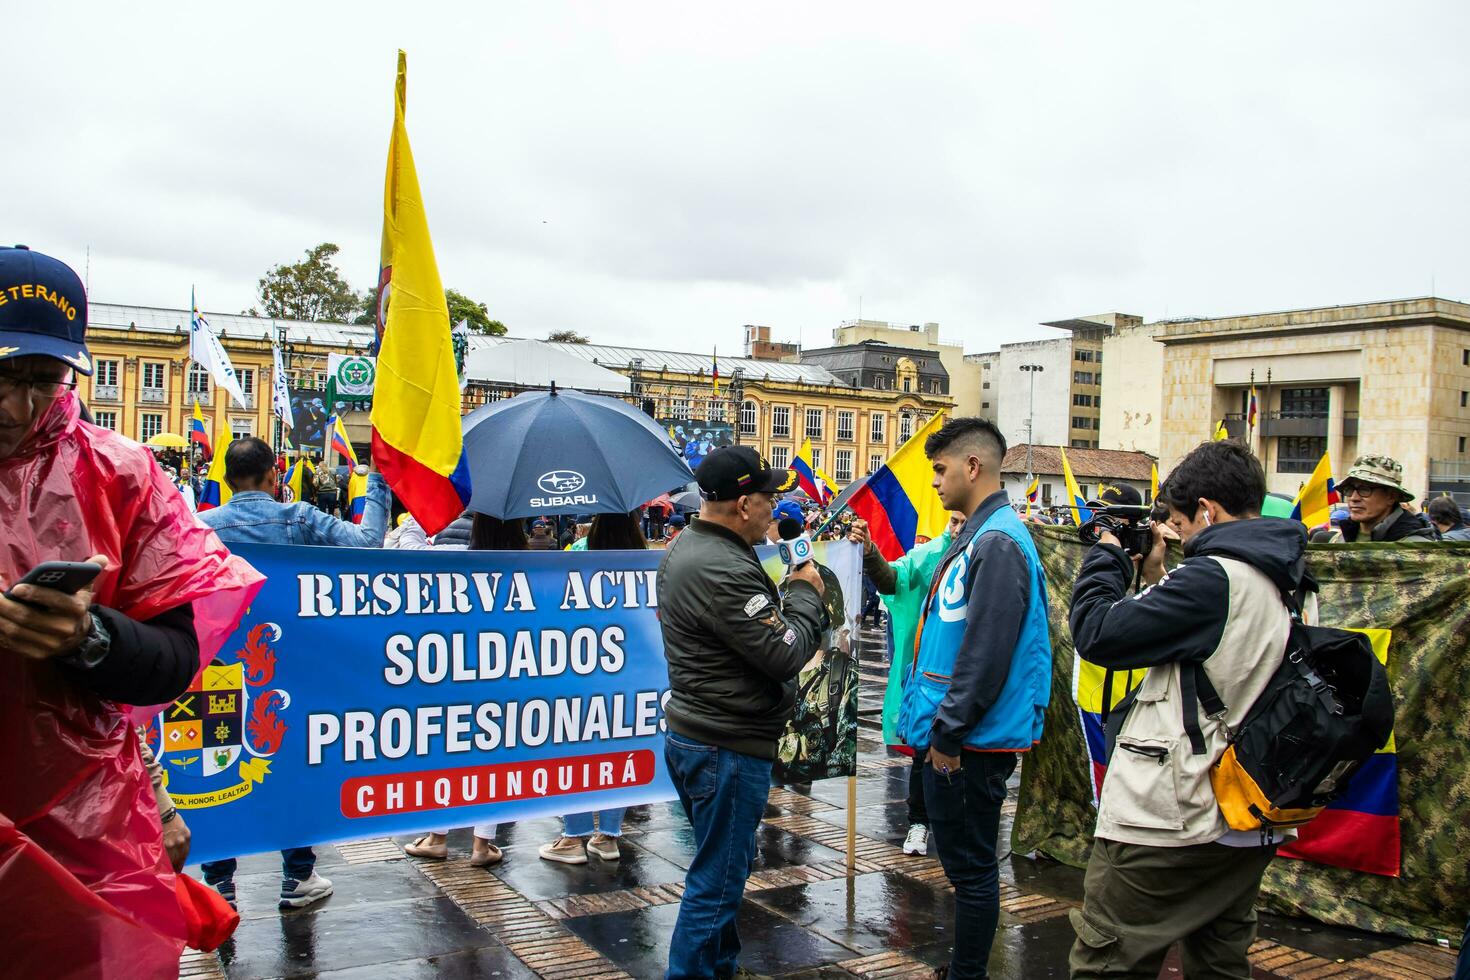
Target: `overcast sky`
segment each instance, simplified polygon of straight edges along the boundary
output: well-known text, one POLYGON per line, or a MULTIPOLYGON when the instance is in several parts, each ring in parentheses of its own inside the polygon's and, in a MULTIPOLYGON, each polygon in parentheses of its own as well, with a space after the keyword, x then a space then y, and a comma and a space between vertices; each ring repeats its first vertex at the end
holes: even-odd
POLYGON ((1038 321, 1117 310, 1154 318, 1251 312, 1422 295, 1470 299, 1470 65, 1467 3, 881 3, 266 3, 21 4, 4 14, 6 89, 0 97, 0 237, 63 257, 81 271, 89 245, 91 298, 101 302, 184 307, 194 284, 203 309, 236 312, 254 303, 258 277, 322 240, 339 243, 342 272, 360 290, 375 279, 396 48, 408 51, 408 125, 442 276, 524 337, 572 327, 604 343, 737 353, 743 323, 771 324, 777 337, 821 347, 844 318, 940 323, 943 337, 977 351, 1050 334, 1038 321))

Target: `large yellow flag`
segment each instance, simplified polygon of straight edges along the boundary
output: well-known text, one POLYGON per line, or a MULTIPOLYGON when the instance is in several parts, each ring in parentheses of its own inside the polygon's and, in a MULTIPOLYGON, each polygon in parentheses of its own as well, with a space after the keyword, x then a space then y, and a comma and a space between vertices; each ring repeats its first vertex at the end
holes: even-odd
POLYGON ((405 123, 406 89, 406 55, 400 50, 395 90, 394 118, 385 181, 382 271, 380 275, 379 310, 383 321, 372 412, 372 457, 382 474, 427 534, 437 533, 459 516, 468 504, 471 489, 468 467, 462 455, 461 397, 445 295, 437 267, 405 123))
POLYGON ((1085 505, 1086 501, 1077 484, 1072 471, 1064 448, 1060 449, 1064 480, 1068 497, 1068 502, 1074 522, 1079 526, 1091 519, 1091 512, 1085 505))
POLYGON ((1330 519, 1332 510, 1340 503, 1340 496, 1335 486, 1329 454, 1324 453, 1309 479, 1305 483, 1293 503, 1292 517, 1301 521, 1309 528, 1327 523, 1330 519))

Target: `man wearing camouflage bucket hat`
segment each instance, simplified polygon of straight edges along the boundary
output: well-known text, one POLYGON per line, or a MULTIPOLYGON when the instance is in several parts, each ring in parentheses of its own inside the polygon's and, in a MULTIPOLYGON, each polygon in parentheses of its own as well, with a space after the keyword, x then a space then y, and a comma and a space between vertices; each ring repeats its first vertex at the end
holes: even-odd
POLYGON ((1339 486, 1344 501, 1349 511, 1349 520, 1340 526, 1338 540, 1350 542, 1365 541, 1438 540, 1438 535, 1434 527, 1423 515, 1411 511, 1404 506, 1416 496, 1402 485, 1403 467, 1398 461, 1385 455, 1369 454, 1358 457, 1339 486))

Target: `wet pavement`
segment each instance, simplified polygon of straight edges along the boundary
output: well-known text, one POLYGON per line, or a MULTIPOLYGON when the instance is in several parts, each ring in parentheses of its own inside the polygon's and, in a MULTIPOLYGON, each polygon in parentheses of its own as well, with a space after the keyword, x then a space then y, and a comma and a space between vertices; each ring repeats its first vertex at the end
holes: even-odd
MULTIPOLYGON (((335 894, 309 909, 278 913, 279 854, 242 858, 236 879, 242 922, 235 936, 215 954, 187 953, 180 976, 206 978, 321 977, 336 980, 411 980, 415 978, 650 978, 662 976, 692 844, 690 826, 676 802, 631 809, 625 819, 621 861, 572 866, 541 861, 535 849, 558 834, 560 821, 548 819, 501 826, 497 836, 506 861, 488 870, 468 866, 469 830, 450 834, 450 861, 407 859, 401 848, 411 837, 318 847, 318 871, 333 881, 335 894)), ((843 779, 773 789, 758 839, 759 854, 739 920, 743 966, 759 974, 795 978, 925 978, 948 959, 952 941, 952 894, 935 858, 903 855, 909 761, 889 753, 875 740, 885 666, 863 657, 860 705, 864 715, 857 787, 855 869, 846 871, 847 784, 843 779)), ((1448 978, 1453 973, 1453 952, 1433 946, 1265 914, 1251 958, 1256 979, 1448 978)), ((1066 913, 1081 900, 1081 871, 1006 851, 1017 775, 1002 825, 1002 915, 989 971, 996 978, 1065 978, 1073 932, 1066 913)), ((862 648, 883 650, 882 636, 867 630, 862 648)), ((1160 976, 1182 977, 1175 954, 1160 976)))

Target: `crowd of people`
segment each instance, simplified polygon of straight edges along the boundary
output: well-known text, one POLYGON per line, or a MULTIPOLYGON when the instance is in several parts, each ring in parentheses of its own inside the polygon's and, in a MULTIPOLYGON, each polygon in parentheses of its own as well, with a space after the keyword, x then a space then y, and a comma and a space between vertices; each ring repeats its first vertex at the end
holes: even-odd
MULTIPOLYGON (((1000 482, 1007 440, 990 421, 953 417, 926 440, 935 491, 952 518, 943 533, 890 563, 877 552, 865 523, 789 497, 795 476, 739 445, 710 451, 695 473, 701 507, 693 519, 659 504, 628 514, 571 514, 522 522, 469 512, 432 538, 404 514, 370 462, 361 522, 341 518, 340 475, 319 466, 307 500, 282 500, 283 461, 263 439, 243 437, 222 448, 229 501, 195 516, 182 490, 199 471, 176 460, 172 477, 141 446, 87 423, 74 387, 92 369, 85 342, 85 294, 73 270, 28 249, 0 249, 0 296, 23 297, 0 304, 0 489, 8 530, 0 550, 0 821, 24 817, 24 838, 97 895, 145 923, 177 916, 162 869, 184 867, 191 839, 125 706, 167 703, 185 691, 258 588, 260 577, 226 550, 237 543, 482 551, 640 549, 661 544, 659 618, 669 675, 664 761, 693 830, 694 849, 671 942, 668 978, 743 977, 737 919, 770 786, 777 741, 793 714, 796 675, 817 656, 828 621, 822 577, 811 563, 794 567, 778 589, 753 549, 773 540, 781 517, 861 546, 871 596, 886 606, 890 657, 884 740, 911 755, 908 853, 935 852, 954 890, 954 952, 940 977, 984 978, 999 918, 998 823, 1017 760, 1040 742, 1053 671, 1047 587, 1033 539, 1000 482), (101 572, 73 592, 21 581, 41 561, 86 559, 101 572)), ((1080 656, 1111 669, 1149 671, 1113 738, 1117 748, 1102 790, 1081 908, 1073 911, 1072 977, 1154 977, 1177 942, 1186 976, 1247 977, 1261 875, 1289 831, 1240 832, 1223 817, 1208 773, 1283 656, 1294 615, 1281 597, 1302 587, 1308 532, 1299 521, 1261 519, 1267 486, 1260 462, 1239 442, 1205 442, 1180 461, 1161 488, 1147 552, 1131 553, 1107 530, 1083 562, 1066 623, 1080 656), (1190 692, 1202 671, 1223 702, 1219 711, 1197 712, 1190 692), (1167 539, 1182 542, 1183 562, 1165 569, 1167 539)), ((1470 521, 1452 501, 1430 500, 1422 515, 1393 458, 1364 454, 1340 483, 1347 512, 1327 530, 1335 541, 1470 541, 1470 521)), ((619 861, 623 809, 565 814, 560 835, 539 847, 539 859, 565 864, 619 861)), ((332 894, 310 845, 282 851, 281 908, 306 907, 332 894)), ((493 822, 473 827, 470 864, 489 867, 504 860, 493 822)), ((203 865, 205 881, 234 906, 233 859, 203 865)), ((447 828, 421 835, 406 852, 430 860, 448 857, 447 828)), ((27 866, 0 863, 0 891, 26 887, 27 866)))

